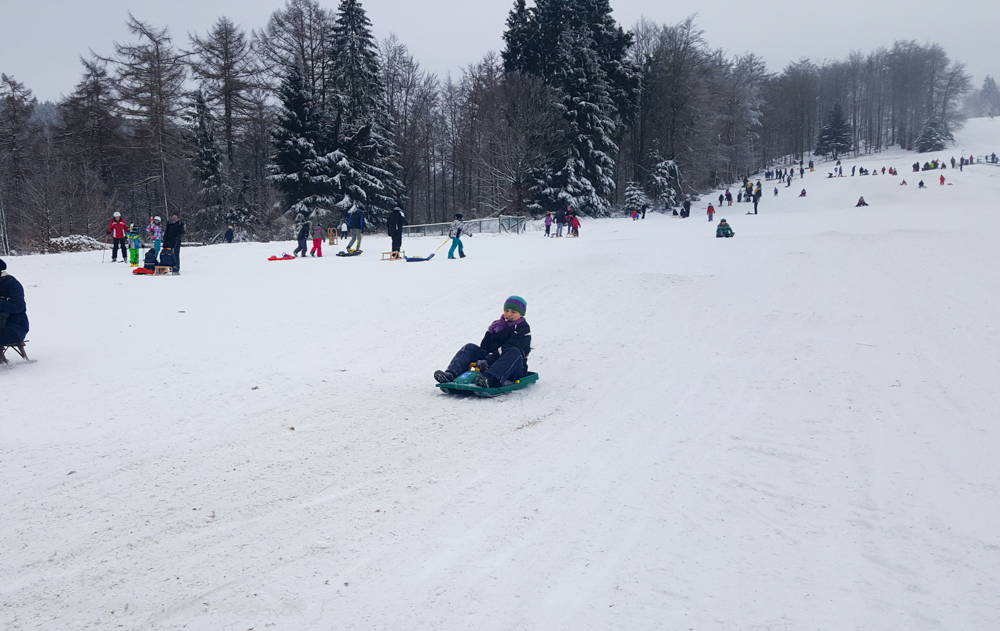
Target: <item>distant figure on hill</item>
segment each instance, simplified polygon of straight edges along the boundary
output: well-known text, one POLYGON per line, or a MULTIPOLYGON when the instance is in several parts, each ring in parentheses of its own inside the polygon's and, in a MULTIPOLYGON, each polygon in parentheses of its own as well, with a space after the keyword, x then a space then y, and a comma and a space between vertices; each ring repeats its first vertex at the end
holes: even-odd
POLYGON ((708 220, 709 222, 713 222, 714 218, 715 210, 711 202, 708 206, 707 210, 708 220))
POLYGON ((921 189, 926 188, 925 184, 923 180, 920 180, 920 181, 917 187, 921 189))
POLYGON ((773 196, 776 197, 778 196, 779 192, 778 188, 776 187, 775 186, 773 196))
POLYGON ((865 200, 863 196, 862 195, 856 205, 856 207, 865 207, 869 205, 865 200))
POLYGON ((557 227, 556 237, 563 237, 562 232, 565 227, 566 221, 566 214, 564 210, 560 209, 556 211, 555 219, 557 227))
POLYGON ((685 200, 682 205, 683 211, 681 215, 682 218, 686 218, 690 216, 691 203, 690 200, 685 200))
POLYGON ((906 186, 907 184, 906 180, 902 180, 901 184, 900 185, 902 186, 906 186))
POLYGON ((945 185, 945 177, 946 176, 942 175, 940 177, 940 185, 945 185))
POLYGON ((726 219, 721 219, 716 231, 716 238, 729 238, 733 237, 735 233, 731 228, 726 219))
POLYGON ((234 230, 232 226, 228 226, 224 236, 224 239, 227 244, 233 242, 234 236, 234 230))
POLYGON ((799 196, 800 198, 805 197, 806 197, 806 189, 802 189, 799 196))

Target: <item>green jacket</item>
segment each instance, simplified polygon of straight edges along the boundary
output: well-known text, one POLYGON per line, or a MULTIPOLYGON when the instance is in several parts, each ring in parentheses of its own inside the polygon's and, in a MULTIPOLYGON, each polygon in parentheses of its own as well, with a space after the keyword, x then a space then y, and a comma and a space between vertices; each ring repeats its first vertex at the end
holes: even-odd
POLYGON ((733 231, 728 223, 724 224, 718 224, 716 231, 716 238, 729 237, 733 237, 735 233, 733 231))

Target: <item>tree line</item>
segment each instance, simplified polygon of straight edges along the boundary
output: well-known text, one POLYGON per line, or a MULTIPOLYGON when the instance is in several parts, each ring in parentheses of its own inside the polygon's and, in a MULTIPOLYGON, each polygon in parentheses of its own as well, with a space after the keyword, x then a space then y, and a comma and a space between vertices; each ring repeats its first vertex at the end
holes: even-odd
POLYGON ((667 207, 780 162, 798 161, 809 152, 833 156, 878 152, 891 146, 924 149, 940 146, 968 114, 1000 113, 1000 93, 991 77, 976 91, 963 65, 950 59, 941 46, 904 41, 864 54, 854 51, 845 60, 817 63, 804 58, 774 73, 753 53, 732 56, 710 46, 693 17, 665 26, 642 20, 626 31, 614 21, 608 0, 515 0, 504 29, 504 49, 469 65, 456 77, 428 73, 394 36, 376 43, 360 0, 340 0, 334 11, 315 0, 287 0, 260 30, 246 31, 223 16, 206 33, 177 44, 167 30, 127 16, 132 42, 115 44, 112 56, 83 58, 80 82, 59 103, 39 103, 27 85, 0 73, 0 249, 44 250, 52 237, 80 234, 101 237, 113 211, 142 226, 151 216, 182 215, 193 238, 214 240, 231 224, 247 240, 285 236, 290 218, 300 214, 336 223, 355 206, 365 208, 374 227, 395 207, 403 208, 411 224, 447 221, 458 211, 475 218, 505 213, 537 216, 566 206, 597 217, 638 199, 667 207))

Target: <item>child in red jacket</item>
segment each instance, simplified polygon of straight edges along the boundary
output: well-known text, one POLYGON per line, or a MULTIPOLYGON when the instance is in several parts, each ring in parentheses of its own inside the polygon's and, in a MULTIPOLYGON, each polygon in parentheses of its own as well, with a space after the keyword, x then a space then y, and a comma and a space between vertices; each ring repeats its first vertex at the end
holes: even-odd
POLYGON ((709 222, 713 222, 714 218, 715 210, 711 202, 708 206, 707 210, 708 220, 709 222))
POLYGON ((126 235, 128 231, 128 225, 121 217, 120 212, 114 212, 113 219, 110 223, 107 234, 112 236, 113 240, 113 245, 112 262, 116 262, 118 250, 119 246, 122 254, 122 262, 127 262, 126 254, 127 250, 126 241, 126 235))

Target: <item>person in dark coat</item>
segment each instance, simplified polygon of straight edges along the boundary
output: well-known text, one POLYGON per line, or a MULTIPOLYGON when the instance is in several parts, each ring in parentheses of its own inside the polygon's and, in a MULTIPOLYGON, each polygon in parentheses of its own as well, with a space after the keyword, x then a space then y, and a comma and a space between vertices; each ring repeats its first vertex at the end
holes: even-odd
POLYGON ((363 209, 359 207, 355 207, 349 214, 347 223, 350 231, 351 237, 346 249, 347 253, 352 253, 357 250, 360 250, 363 236, 364 222, 363 209), (355 243, 357 244, 355 249, 355 243))
POLYGON ((460 375, 469 370, 471 364, 475 363, 479 373, 476 378, 476 386, 488 388, 495 388, 524 377, 527 373, 527 357, 531 350, 531 340, 530 327, 525 319, 526 301, 518 296, 511 296, 505 301, 503 316, 490 325, 480 345, 467 344, 456 354, 445 371, 436 371, 433 376, 438 383, 451 383, 460 375))
POLYGON ((555 212, 555 219, 557 226, 556 237, 562 237, 562 232, 565 226, 566 222, 566 211, 560 209, 555 212))
POLYGON ((389 214, 387 222, 387 231, 392 243, 391 248, 391 252, 399 252, 401 248, 401 243, 404 226, 408 225, 403 212, 401 208, 397 207, 389 214))
POLYGON ((682 205, 683 209, 681 216, 682 218, 686 218, 690 216, 691 203, 690 200, 685 200, 682 205))
POLYGON ((646 213, 648 208, 648 204, 643 204, 641 210, 641 215, 642 219, 645 219, 646 213))
POLYGON ((154 272, 156 267, 158 263, 157 258, 155 247, 151 247, 147 252, 144 258, 144 268, 154 272))
POLYGON ((232 243, 234 238, 234 230, 232 226, 228 226, 227 230, 224 237, 226 243, 232 243))
POLYGON ((295 227, 297 234, 298 247, 293 252, 293 257, 301 251, 303 259, 307 254, 307 248, 306 241, 311 231, 311 226, 301 213, 296 215, 295 223, 295 227))
POLYGON ((174 273, 179 273, 180 258, 179 253, 181 243, 185 228, 184 222, 180 220, 176 213, 168 221, 164 235, 163 244, 163 248, 170 248, 172 252, 172 261, 171 266, 174 273))
POLYGON ((29 324, 26 312, 26 306, 23 287, 16 278, 6 272, 6 263, 0 258, 0 345, 10 345, 19 344, 23 342, 29 330, 29 324))

